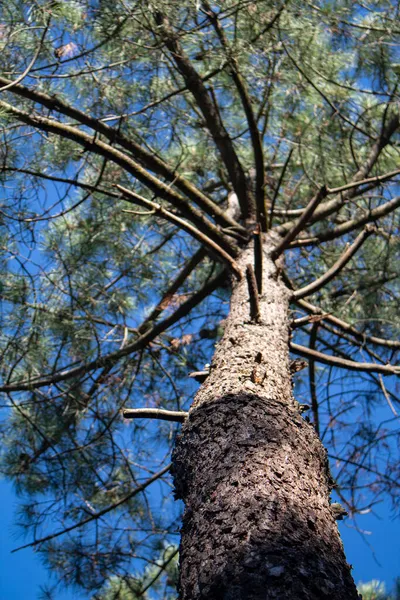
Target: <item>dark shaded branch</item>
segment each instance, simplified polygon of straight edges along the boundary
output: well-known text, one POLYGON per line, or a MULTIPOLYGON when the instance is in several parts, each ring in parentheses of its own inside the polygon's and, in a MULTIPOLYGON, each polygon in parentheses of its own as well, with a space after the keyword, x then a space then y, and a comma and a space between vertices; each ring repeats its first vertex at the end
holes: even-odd
POLYGON ((326 273, 307 286, 295 291, 293 295, 295 299, 300 299, 312 294, 321 289, 339 273, 351 259, 367 238, 376 231, 374 226, 369 225, 360 233, 352 244, 326 273))
POLYGON ((377 373, 381 373, 385 375, 400 375, 400 366, 376 364, 374 363, 366 363, 358 362, 325 354, 320 352, 291 342, 290 344, 290 348, 294 353, 306 358, 312 358, 317 361, 328 365, 355 371, 361 371, 377 373))
MULTIPOLYGON (((117 184, 115 187, 122 193, 124 199, 128 201, 148 208, 153 212, 178 226, 208 248, 222 261, 230 268, 238 279, 242 278, 242 273, 238 265, 232 257, 232 256, 210 238, 191 224, 178 217, 158 204, 148 200, 132 191, 117 184)), ((125 209, 123 212, 128 213, 133 212, 125 209)))
POLYGON ((246 274, 248 286, 249 295, 250 311, 250 318, 252 322, 259 323, 260 321, 260 309, 259 298, 257 288, 257 284, 253 268, 251 264, 247 264, 246 267, 246 274))
POLYGON ((272 254, 273 260, 276 260, 289 245, 292 241, 304 228, 319 204, 326 195, 327 191, 325 186, 323 186, 309 203, 300 217, 293 225, 280 243, 274 250, 272 254))
POLYGON ((146 418, 162 420, 182 423, 188 416, 188 412, 182 411, 173 411, 161 409, 151 408, 147 408, 131 409, 127 408, 122 410, 123 417, 127 419, 146 418))
POLYGON ((228 66, 240 98, 245 113, 250 135, 254 157, 256 177, 255 188, 255 195, 257 216, 257 220, 261 226, 261 230, 265 232, 267 229, 267 219, 265 201, 265 176, 264 155, 261 137, 253 110, 251 99, 249 95, 245 79, 241 75, 238 62, 230 47, 223 28, 220 23, 217 15, 212 9, 208 0, 203 0, 202 5, 215 30, 228 59, 228 66))
MULTIPOLYGON (((399 126, 399 119, 398 115, 393 115, 388 124, 383 124, 379 137, 372 147, 369 155, 363 166, 357 171, 349 183, 353 183, 357 184, 343 193, 339 193, 337 197, 319 206, 310 219, 310 223, 315 223, 325 218, 338 211, 350 200, 358 194, 357 188, 361 181, 367 177, 378 159, 382 151, 389 143, 392 136, 399 126)), ((283 234, 293 226, 293 222, 289 221, 273 229, 279 233, 283 234)))
POLYGON ((262 285, 263 263, 262 236, 260 226, 257 226, 253 233, 254 255, 254 269, 257 286, 258 293, 262 295, 262 285))
POLYGON ((179 72, 183 78, 188 89, 192 94, 205 120, 208 129, 218 149, 239 200, 243 218, 248 217, 252 212, 252 206, 253 202, 244 171, 235 150, 230 137, 223 123, 217 107, 199 74, 193 66, 183 49, 178 37, 171 28, 166 16, 160 12, 156 10, 155 18, 161 36, 176 65, 179 72))
POLYGON ((138 486, 123 498, 110 506, 90 515, 90 516, 69 527, 19 547, 11 551, 13 553, 29 547, 33 547, 56 538, 62 535, 87 524, 104 516, 104 515, 117 508, 126 502, 146 489, 150 485, 169 471, 171 465, 169 464, 151 477, 144 483, 138 486))
POLYGON ((201 247, 186 263, 175 279, 170 284, 168 288, 163 295, 161 299, 142 324, 139 329, 139 333, 144 333, 149 323, 154 322, 165 309, 171 303, 173 296, 187 278, 206 255, 205 247, 201 247))
POLYGON ((278 182, 276 187, 274 193, 271 203, 269 214, 268 223, 268 228, 269 230, 272 226, 274 214, 276 200, 280 190, 284 177, 292 155, 294 149, 291 149, 285 162, 282 168, 278 182))
MULTIPOLYGON (((313 357, 310 357, 308 362, 309 372, 310 391, 311 403, 311 407, 313 415, 314 425, 318 436, 320 435, 319 414, 319 410, 317 396, 317 391, 315 379, 315 361, 313 357)), ((319 324, 317 322, 313 324, 310 336, 309 346, 310 350, 314 351, 315 349, 319 324)))

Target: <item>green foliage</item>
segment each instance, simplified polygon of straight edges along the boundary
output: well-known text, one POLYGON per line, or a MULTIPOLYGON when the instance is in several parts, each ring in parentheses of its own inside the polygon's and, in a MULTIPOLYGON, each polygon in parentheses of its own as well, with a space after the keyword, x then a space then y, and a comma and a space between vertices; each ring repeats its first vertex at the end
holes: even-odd
POLYGON ((385 584, 377 580, 373 580, 365 584, 361 582, 357 585, 359 593, 363 595, 362 596, 363 600, 396 600, 400 597, 400 593, 399 580, 396 581, 396 589, 391 593, 387 593, 385 590, 385 584))
POLYGON ((150 598, 149 593, 150 587, 152 592, 162 592, 162 597, 168 600, 176 600, 176 594, 175 590, 178 579, 178 550, 176 546, 171 545, 163 548, 159 558, 155 561, 154 565, 146 567, 142 573, 124 578, 115 576, 111 577, 104 590, 93 597, 93 600, 137 600, 141 599, 146 600, 150 598))
MULTIPOLYGON (((195 0, 144 2, 13 0, 0 4, 0 75, 13 84, 2 91, 0 102, 0 205, 1 395, 6 414, 1 425, 2 473, 13 482, 22 502, 17 518, 28 540, 72 529, 39 545, 42 557, 63 583, 80 586, 98 599, 173 598, 175 558, 156 576, 174 549, 181 509, 171 500, 171 480, 167 474, 142 491, 147 479, 167 466, 177 430, 176 424, 136 420, 126 425, 120 415, 124 406, 188 410, 197 387, 187 374, 203 368, 223 330, 221 321, 228 311, 229 277, 197 303, 197 295, 222 269, 219 252, 210 249, 172 293, 168 287, 199 249, 199 239, 123 194, 117 185, 158 204, 210 236, 209 222, 216 226, 215 239, 233 255, 242 238, 201 204, 202 195, 224 211, 234 184, 199 103, 173 59, 155 15, 163 10, 192 66, 201 77, 249 182, 255 164, 253 142, 241 91, 232 77, 234 66, 242 77, 260 138, 266 171, 264 187, 268 209, 275 207, 272 223, 283 235, 322 184, 330 188, 396 171, 399 164, 399 129, 385 140, 379 137, 399 111, 398 26, 395 2, 374 0, 362 5, 346 0, 282 3, 272 0, 214 2, 227 43, 222 44, 201 3, 195 0), (197 207, 206 220, 199 224, 190 211, 197 207), (138 341, 153 328, 160 329, 141 346, 138 341), (175 206, 167 192, 171 190, 183 200, 175 206), (188 182, 198 190, 190 196, 188 182)), ((370 510, 379 494, 388 492, 398 508, 399 465, 395 448, 399 396, 394 383, 373 373, 353 374, 329 366, 316 369, 322 438, 334 460, 333 471, 351 512, 370 510), (376 409, 389 411, 384 425, 376 425, 376 409)), ((375 220, 378 229, 337 276, 309 299, 326 315, 336 315, 362 334, 399 340, 399 209, 375 220)), ((308 223, 302 242, 286 251, 286 274, 297 289, 324 274, 338 260, 363 225, 335 238, 338 226, 365 218, 399 194, 399 176, 364 184, 345 197, 345 192, 329 195, 324 202, 345 199, 318 221, 308 223), (304 237, 324 240, 306 244, 304 237)), ((323 320, 317 322, 317 350, 349 360, 395 365, 399 350, 353 338, 323 320)), ((298 401, 309 403, 309 373, 299 375, 295 388, 298 401)), ((294 341, 309 346, 313 323, 293 330, 294 341)), ((304 310, 293 304, 293 318, 304 316, 304 310)))

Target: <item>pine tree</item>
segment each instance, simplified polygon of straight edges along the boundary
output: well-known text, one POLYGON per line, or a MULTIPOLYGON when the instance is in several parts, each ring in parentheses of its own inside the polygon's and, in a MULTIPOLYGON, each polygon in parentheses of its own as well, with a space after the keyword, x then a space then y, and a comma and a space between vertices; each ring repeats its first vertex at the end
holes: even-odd
POLYGON ((398 342, 399 169, 398 8, 389 0, 313 2, 262 0, 106 1, 11 1, 0 7, 1 233, 1 394, 8 411, 2 425, 2 472, 13 481, 21 500, 19 523, 60 580, 107 598, 146 597, 153 571, 157 597, 171 597, 168 567, 181 520, 179 596, 180 600, 358 599, 335 520, 369 511, 385 492, 398 501, 399 464, 395 453, 399 399, 396 393, 398 342))

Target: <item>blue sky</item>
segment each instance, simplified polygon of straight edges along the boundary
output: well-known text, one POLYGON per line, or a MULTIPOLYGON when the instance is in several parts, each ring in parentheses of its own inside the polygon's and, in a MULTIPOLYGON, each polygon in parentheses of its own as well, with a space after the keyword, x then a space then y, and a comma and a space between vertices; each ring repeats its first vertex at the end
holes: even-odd
MULTIPOLYGON (((354 528, 352 521, 348 519, 339 524, 344 543, 348 562, 354 565, 353 575, 356 582, 377 579, 385 582, 388 590, 392 587, 393 581, 400 573, 400 519, 393 520, 389 503, 382 502, 377 507, 377 516, 370 514, 359 516, 357 522, 359 528, 371 532, 371 535, 365 535, 365 540, 354 528)), ((13 517, 17 503, 17 499, 10 485, 2 480, 0 486, 1 509, 0 514, 1 541, 0 550, 0 598, 10 600, 35 600, 39 597, 40 586, 52 581, 45 568, 41 565, 40 558, 29 548, 11 555, 11 550, 23 542, 18 536, 18 530, 13 524, 13 517)), ((72 591, 64 591, 57 594, 57 600, 88 600, 91 596, 78 594, 72 591)))

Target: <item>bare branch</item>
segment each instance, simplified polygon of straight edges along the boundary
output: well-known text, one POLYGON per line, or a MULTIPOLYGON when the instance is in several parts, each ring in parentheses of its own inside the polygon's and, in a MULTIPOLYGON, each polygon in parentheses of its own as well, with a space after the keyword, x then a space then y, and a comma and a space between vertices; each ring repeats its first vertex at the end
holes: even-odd
POLYGON ((16 383, 10 383, 0 387, 0 392, 29 391, 54 384, 63 381, 74 378, 107 365, 116 363, 122 357, 127 356, 146 347, 150 342, 190 312, 193 308, 199 304, 224 282, 226 275, 225 270, 206 284, 190 298, 180 305, 178 309, 171 315, 163 320, 149 327, 149 329, 133 342, 116 351, 95 359, 88 363, 51 374, 51 375, 24 380, 16 383))
POLYGON ((258 223, 253 233, 254 255, 254 270, 257 283, 257 289, 259 294, 262 294, 262 284, 263 262, 262 237, 261 229, 258 223))
POLYGON ((376 364, 377 363, 366 363, 358 362, 325 354, 294 343, 290 343, 290 348, 294 353, 307 358, 312 358, 315 360, 331 366, 357 371, 362 371, 376 373, 381 373, 384 375, 400 375, 400 366, 376 364))
POLYGON ((171 283, 159 302, 143 322, 139 328, 139 333, 144 333, 151 322, 155 321, 167 306, 171 303, 173 296, 190 274, 203 259, 206 255, 205 247, 201 247, 184 266, 178 275, 171 283))
MULTIPOLYGON (((320 435, 319 414, 319 410, 317 395, 317 391, 315 379, 315 361, 313 357, 310 356, 308 365, 309 371, 310 392, 311 400, 311 407, 313 415, 314 424, 317 434, 320 435)), ((310 340, 309 344, 310 350, 314 351, 316 343, 318 328, 319 324, 316 321, 313 325, 310 336, 310 340)))
POLYGON ((391 213, 400 206, 400 195, 392 200, 374 209, 370 210, 363 216, 346 221, 335 228, 329 231, 322 232, 312 237, 295 240, 289 245, 292 247, 301 247, 309 245, 314 245, 337 238, 363 226, 367 224, 375 221, 391 213))
MULTIPOLYGON (((296 300, 296 304, 308 312, 315 316, 308 317, 308 322, 311 322, 317 319, 321 321, 325 320, 340 328, 354 336, 357 339, 365 343, 370 343, 387 347, 394 349, 400 349, 400 341, 390 340, 362 333, 349 324, 335 316, 325 312, 318 307, 311 304, 308 301, 302 300, 296 300)), ((301 318, 302 324, 305 324, 304 318, 301 318)))
POLYGON ((202 212, 196 209, 179 194, 151 174, 132 158, 108 144, 76 128, 58 121, 37 115, 33 115, 18 109, 7 103, 0 101, 0 105, 8 112, 12 114, 20 121, 37 129, 49 132, 71 140, 82 146, 87 150, 91 151, 108 159, 120 166, 159 196, 168 201, 176 208, 181 211, 184 216, 192 221, 196 226, 200 228, 227 250, 232 250, 233 244, 225 238, 214 224, 204 216, 202 212))
POLYGON ((251 99, 249 95, 245 79, 241 75, 238 62, 230 47, 223 28, 220 23, 217 15, 212 9, 208 0, 203 0, 202 3, 205 12, 209 18, 215 30, 228 59, 228 63, 232 78, 238 91, 248 124, 254 157, 256 176, 255 195, 257 215, 257 219, 263 232, 267 230, 267 219, 265 201, 265 176, 264 155, 261 138, 256 119, 253 110, 251 99))
POLYGON ((131 409, 127 408, 122 410, 122 414, 124 418, 130 419, 143 418, 148 418, 182 423, 187 417, 189 413, 184 411, 173 411, 161 409, 151 408, 147 408, 131 409))
POLYGON ((341 193, 341 192, 356 188, 362 185, 366 185, 372 183, 377 185, 391 179, 396 176, 400 174, 400 169, 393 171, 389 172, 380 176, 376 176, 365 179, 364 180, 354 181, 339 187, 335 188, 328 188, 327 193, 329 195, 341 193))
MULTIPOLYGON (((310 223, 314 223, 323 219, 338 211, 351 199, 358 195, 357 188, 368 175, 377 161, 382 151, 389 143, 392 136, 399 126, 399 119, 398 115, 393 115, 386 127, 383 123, 381 134, 372 147, 369 155, 363 166, 356 172, 350 183, 358 184, 348 189, 343 193, 339 193, 337 197, 330 200, 319 206, 310 220, 310 223)), ((283 234, 293 226, 293 222, 289 221, 273 229, 277 232, 283 234)))
POLYGON ((82 124, 103 135, 113 144, 117 144, 128 151, 150 170, 165 178, 207 213, 214 218, 216 222, 223 226, 237 227, 243 234, 246 230, 233 219, 226 215, 224 211, 207 196, 188 180, 177 173, 154 153, 148 151, 122 132, 107 125, 103 120, 94 118, 80 110, 68 104, 58 96, 50 96, 42 92, 12 82, 4 77, 0 77, 0 84, 3 83, 5 87, 13 85, 12 93, 32 101, 75 120, 82 124))
POLYGON ((268 222, 268 228, 269 230, 272 226, 275 208, 275 203, 278 195, 288 166, 294 149, 290 149, 289 153, 283 166, 280 175, 277 185, 275 189, 270 208, 268 222))
POLYGON ((249 295, 250 311, 250 318, 252 322, 259 323, 260 321, 260 306, 256 280, 253 268, 251 264, 247 264, 246 267, 246 274, 248 286, 249 295))

